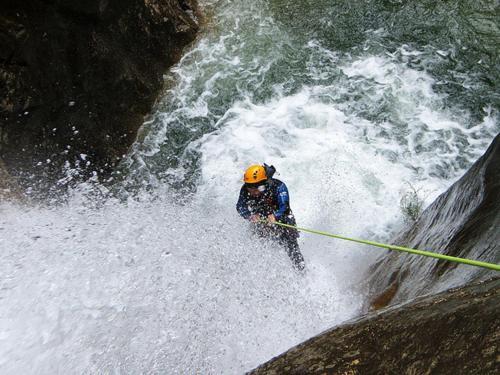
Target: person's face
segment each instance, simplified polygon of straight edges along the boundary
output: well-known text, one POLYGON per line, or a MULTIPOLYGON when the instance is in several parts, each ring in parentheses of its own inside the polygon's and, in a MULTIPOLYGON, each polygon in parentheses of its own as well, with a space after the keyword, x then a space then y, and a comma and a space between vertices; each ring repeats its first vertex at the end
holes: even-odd
POLYGON ((263 185, 259 185, 261 186, 253 187, 248 187, 246 188, 249 194, 254 197, 257 197, 263 194, 265 190, 265 186, 263 185))

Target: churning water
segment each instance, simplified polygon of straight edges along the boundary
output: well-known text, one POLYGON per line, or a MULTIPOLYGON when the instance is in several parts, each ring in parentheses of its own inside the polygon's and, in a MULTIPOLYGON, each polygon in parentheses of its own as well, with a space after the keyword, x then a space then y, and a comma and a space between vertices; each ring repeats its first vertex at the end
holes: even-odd
POLYGON ((305 234, 299 239, 308 267, 304 276, 294 272, 284 251, 253 237, 234 209, 243 170, 253 162, 273 163, 290 190, 292 207, 301 226, 384 241, 404 224, 398 201, 411 184, 429 204, 476 160, 499 131, 496 51, 498 31, 496 2, 421 2, 417 5, 401 1, 347 3, 326 1, 207 1, 203 4, 207 18, 203 33, 166 77, 167 89, 155 112, 145 123, 132 150, 111 183, 104 186, 92 180, 77 187, 65 203, 46 207, 23 207, 2 203, 0 222, 0 373, 100 373, 231 374, 244 372, 313 335, 360 313, 364 296, 363 275, 378 254, 376 250, 305 234))

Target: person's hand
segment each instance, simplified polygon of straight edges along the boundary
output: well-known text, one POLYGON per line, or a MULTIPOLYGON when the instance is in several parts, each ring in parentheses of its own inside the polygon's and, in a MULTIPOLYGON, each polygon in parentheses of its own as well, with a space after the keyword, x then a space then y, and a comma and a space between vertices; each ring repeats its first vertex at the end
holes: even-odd
POLYGON ((276 219, 274 215, 273 214, 269 214, 267 218, 269 223, 275 223, 276 221, 276 219))
POLYGON ((251 222, 256 223, 260 221, 260 216, 256 214, 252 214, 254 215, 251 215, 249 219, 250 221, 251 222))

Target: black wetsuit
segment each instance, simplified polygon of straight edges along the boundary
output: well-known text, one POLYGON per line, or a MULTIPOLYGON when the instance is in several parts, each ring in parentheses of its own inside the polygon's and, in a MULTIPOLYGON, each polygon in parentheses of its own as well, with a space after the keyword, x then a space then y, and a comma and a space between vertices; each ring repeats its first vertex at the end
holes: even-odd
MULTIPOLYGON (((241 189, 236 208, 239 214, 245 219, 249 219, 251 215, 258 215, 264 219, 266 219, 268 215, 273 214, 278 222, 296 226, 296 222, 290 207, 288 190, 285 184, 278 179, 270 178, 265 185, 266 190, 257 197, 251 196, 248 192, 244 185, 241 189)), ((304 259, 300 251, 297 239, 300 235, 296 229, 282 227, 277 225, 256 224, 254 228, 256 233, 261 236, 276 239, 280 244, 284 246, 295 267, 301 271, 304 267, 304 259)))

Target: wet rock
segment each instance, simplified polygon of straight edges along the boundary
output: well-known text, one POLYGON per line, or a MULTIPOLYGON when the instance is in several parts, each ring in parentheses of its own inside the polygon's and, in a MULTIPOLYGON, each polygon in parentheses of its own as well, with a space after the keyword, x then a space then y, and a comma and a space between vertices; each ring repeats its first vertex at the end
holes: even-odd
MULTIPOLYGON (((485 154, 455 183, 429 206, 411 228, 397 237, 393 244, 437 252, 453 256, 479 260, 496 264, 500 263, 500 149, 500 135, 497 135, 485 154)), ((369 281, 372 295, 376 296, 372 302, 372 308, 378 308, 393 303, 402 303, 420 295, 437 292, 452 286, 461 285, 469 281, 483 279, 493 276, 496 272, 491 270, 413 255, 394 252, 390 253, 372 268, 369 281)))
POLYGON ((500 317, 497 310, 500 305, 500 277, 491 280, 444 292, 437 295, 422 297, 408 304, 387 309, 378 313, 373 313, 325 332, 293 348, 249 373, 254 375, 263 374, 445 374, 498 374, 498 346, 500 342, 500 317))
POLYGON ((178 60, 183 48, 195 38, 198 29, 195 0, 43 0, 21 1, 8 0, 0 3, 0 156, 11 173, 25 178, 33 174, 33 180, 59 177, 63 163, 68 160, 71 165, 79 165, 85 169, 107 174, 121 158, 135 138, 137 131, 161 90, 165 71, 178 60), (80 159, 81 153, 87 156, 85 162, 80 159))
POLYGON ((6 169, 4 164, 0 158, 0 202, 3 200, 17 200, 17 201, 21 200, 22 196, 21 192, 17 183, 9 174, 6 169))

